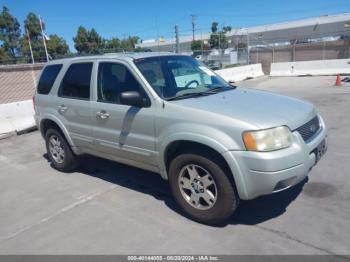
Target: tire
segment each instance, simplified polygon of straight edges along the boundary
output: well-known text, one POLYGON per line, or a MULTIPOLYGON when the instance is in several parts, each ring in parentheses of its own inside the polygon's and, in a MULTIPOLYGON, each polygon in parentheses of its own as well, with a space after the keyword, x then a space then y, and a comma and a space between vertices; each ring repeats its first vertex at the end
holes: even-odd
POLYGON ((69 144, 64 137, 61 132, 55 129, 48 129, 45 135, 46 147, 48 156, 54 168, 62 172, 70 172, 75 170, 78 164, 77 158, 72 151, 69 144))
POLYGON ((171 190, 175 200, 184 212, 195 221, 205 224, 212 225, 217 225, 226 221, 234 212, 238 206, 239 200, 235 187, 226 174, 222 165, 218 164, 221 161, 212 161, 213 158, 200 153, 185 153, 175 157, 170 164, 169 171, 169 182, 171 190), (202 179, 195 181, 190 178, 197 175, 202 179), (188 182, 192 181, 191 190, 188 189, 188 182), (196 196, 196 192, 201 195, 198 200, 196 196), (192 202, 192 198, 197 201, 192 202), (214 182, 214 186, 210 183, 214 182), (198 184, 199 181, 203 183, 198 184))

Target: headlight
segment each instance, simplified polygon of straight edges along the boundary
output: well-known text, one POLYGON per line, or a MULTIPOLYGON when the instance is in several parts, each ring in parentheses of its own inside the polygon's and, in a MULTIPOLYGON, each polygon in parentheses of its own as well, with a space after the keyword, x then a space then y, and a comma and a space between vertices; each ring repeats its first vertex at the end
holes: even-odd
POLYGON ((254 131, 248 131, 243 133, 243 140, 247 150, 252 151, 263 151, 263 152, 276 150, 288 147, 292 144, 292 136, 291 132, 289 128, 285 126, 278 127, 264 130, 254 131))

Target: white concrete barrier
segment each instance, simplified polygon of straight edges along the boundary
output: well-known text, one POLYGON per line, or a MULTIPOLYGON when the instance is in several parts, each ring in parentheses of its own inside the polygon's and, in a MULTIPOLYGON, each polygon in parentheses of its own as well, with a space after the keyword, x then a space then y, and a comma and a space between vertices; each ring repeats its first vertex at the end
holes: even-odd
POLYGON ((14 128, 14 127, 4 116, 0 115, 0 139, 5 138, 15 133, 14 128))
POLYGON ((32 100, 27 100, 25 101, 16 102, 12 103, 0 104, 0 138, 7 134, 15 132, 19 132, 35 127, 34 110, 32 100))
POLYGON ((240 81, 244 80, 248 78, 254 78, 259 77, 264 75, 261 64, 253 64, 251 65, 241 66, 223 69, 215 71, 218 74, 227 81, 234 82, 240 81))
POLYGON ((295 62, 271 63, 271 69, 270 76, 291 76, 314 75, 327 75, 346 74, 350 74, 350 59, 334 59, 330 60, 321 60, 305 61, 295 62))

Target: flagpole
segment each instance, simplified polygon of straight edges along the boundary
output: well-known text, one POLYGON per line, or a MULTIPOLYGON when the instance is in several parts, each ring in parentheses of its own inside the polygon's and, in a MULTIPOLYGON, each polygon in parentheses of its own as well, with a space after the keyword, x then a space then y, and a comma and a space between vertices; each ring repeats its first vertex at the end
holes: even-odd
POLYGON ((47 50, 46 42, 45 37, 43 30, 42 21, 41 16, 39 16, 40 24, 41 31, 42 35, 43 42, 45 50, 45 51, 47 62, 49 62, 49 58, 47 50))
POLYGON ((28 30, 26 30, 27 37, 29 45, 31 57, 32 63, 33 65, 35 63, 33 53, 31 44, 30 35, 28 30))

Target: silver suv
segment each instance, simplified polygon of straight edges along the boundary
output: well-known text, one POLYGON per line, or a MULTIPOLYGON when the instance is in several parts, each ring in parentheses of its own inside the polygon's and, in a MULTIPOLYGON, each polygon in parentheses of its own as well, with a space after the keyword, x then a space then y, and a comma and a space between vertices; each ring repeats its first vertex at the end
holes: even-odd
POLYGON ((156 172, 169 181, 170 189, 177 203, 194 220, 208 224, 222 223, 236 210, 240 199, 247 200, 286 189, 302 181, 326 150, 326 127, 321 117, 310 103, 279 95, 251 89, 238 88, 229 84, 200 62, 188 56, 165 53, 132 53, 128 54, 113 54, 56 60, 47 64, 43 70, 34 99, 37 125, 46 142, 48 154, 54 168, 64 172, 73 171, 77 166, 77 156, 85 153, 156 172))

